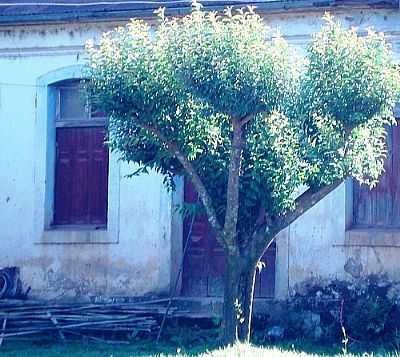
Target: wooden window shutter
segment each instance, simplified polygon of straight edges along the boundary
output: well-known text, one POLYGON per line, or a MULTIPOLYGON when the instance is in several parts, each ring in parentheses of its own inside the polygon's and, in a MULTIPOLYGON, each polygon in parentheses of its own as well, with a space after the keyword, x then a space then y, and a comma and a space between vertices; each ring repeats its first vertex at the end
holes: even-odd
POLYGON ((108 150, 104 143, 105 129, 100 127, 89 127, 85 128, 57 128, 56 136, 57 148, 54 225, 78 225, 83 224, 104 225, 107 223, 108 161, 108 150))
POLYGON ((385 169, 380 178, 378 185, 371 190, 365 185, 361 185, 355 182, 353 188, 353 224, 354 228, 400 228, 400 126, 393 126, 388 129, 387 142, 388 152, 384 167, 385 169))

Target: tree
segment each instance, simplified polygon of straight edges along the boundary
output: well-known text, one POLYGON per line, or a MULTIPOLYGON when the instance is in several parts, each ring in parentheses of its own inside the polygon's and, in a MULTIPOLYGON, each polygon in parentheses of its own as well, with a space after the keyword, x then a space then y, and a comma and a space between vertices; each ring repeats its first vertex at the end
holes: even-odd
POLYGON ((249 339, 256 266, 264 252, 278 233, 334 189, 349 176, 373 186, 382 172, 385 155, 385 125, 393 124, 392 109, 398 97, 400 77, 393 63, 390 48, 385 42, 382 34, 371 32, 360 38, 354 29, 346 30, 328 16, 324 28, 314 36, 305 61, 300 61, 283 39, 270 31, 252 7, 236 11, 229 8, 222 14, 204 11, 195 3, 191 14, 180 18, 166 18, 162 9, 158 12, 160 23, 154 28, 140 20, 133 20, 128 24, 104 35, 99 45, 88 44, 88 90, 91 97, 110 115, 109 142, 125 161, 139 163, 137 174, 153 169, 164 175, 167 187, 173 189, 173 176, 180 175, 187 177, 195 187, 218 241, 224 249, 227 263, 224 294, 223 322, 225 343, 249 339), (308 188, 300 195, 295 194, 300 186, 308 188))

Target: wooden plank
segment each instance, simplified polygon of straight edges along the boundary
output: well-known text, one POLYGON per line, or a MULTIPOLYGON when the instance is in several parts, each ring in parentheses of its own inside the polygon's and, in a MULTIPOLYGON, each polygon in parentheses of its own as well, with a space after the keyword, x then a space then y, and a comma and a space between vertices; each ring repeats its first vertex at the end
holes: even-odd
POLYGON ((65 342, 66 344, 66 339, 64 334, 62 330, 59 327, 57 319, 51 315, 51 314, 48 310, 47 312, 47 317, 49 318, 56 328, 60 337, 64 344, 65 342))
MULTIPOLYGON (((95 337, 100 331, 106 334, 120 333, 124 336, 130 335, 132 331, 155 332, 158 325, 156 317, 166 313, 166 307, 161 304, 167 300, 161 299, 157 301, 144 301, 137 303, 105 304, 78 304, 68 305, 39 303, 31 304, 5 303, 4 301, 0 303, 0 319, 3 319, 3 330, 0 330, 2 342, 5 338, 14 339, 19 339, 31 336, 47 337, 49 332, 57 332, 61 341, 66 342, 66 334, 74 334, 95 337)), ((170 314, 174 312, 177 308, 171 308, 170 314)))
POLYGON ((3 320, 2 328, 2 332, 0 336, 0 346, 1 346, 4 340, 6 328, 7 321, 7 317, 6 316, 3 320))

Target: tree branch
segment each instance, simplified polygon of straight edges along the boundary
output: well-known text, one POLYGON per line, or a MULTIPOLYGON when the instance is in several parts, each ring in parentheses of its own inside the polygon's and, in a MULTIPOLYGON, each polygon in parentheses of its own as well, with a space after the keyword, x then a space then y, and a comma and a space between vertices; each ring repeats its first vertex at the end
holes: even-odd
POLYGON ((340 184, 344 182, 344 179, 339 179, 331 184, 323 187, 316 191, 309 189, 299 196, 295 201, 295 209, 279 219, 278 219, 272 223, 267 222, 256 231, 253 235, 252 240, 250 243, 250 254, 261 257, 265 251, 275 238, 277 234, 287 227, 297 219, 339 186, 340 184))
POLYGON ((138 126, 150 132, 164 144, 169 152, 176 157, 185 170, 200 197, 201 200, 207 213, 210 224, 217 234, 218 237, 222 233, 222 228, 219 222, 210 196, 208 193, 206 188, 197 173, 191 162, 187 158, 181 151, 176 143, 167 139, 163 134, 156 126, 147 124, 136 123, 138 126))
POLYGON ((245 115, 242 119, 241 117, 239 124, 240 122, 240 126, 242 126, 249 122, 249 121, 253 119, 254 115, 253 113, 245 115))
POLYGON ((334 190, 344 181, 344 179, 340 179, 335 181, 331 184, 323 187, 316 191, 309 189, 299 196, 295 201, 296 208, 283 217, 279 222, 277 229, 279 230, 277 233, 288 226, 292 223, 299 217, 334 190))

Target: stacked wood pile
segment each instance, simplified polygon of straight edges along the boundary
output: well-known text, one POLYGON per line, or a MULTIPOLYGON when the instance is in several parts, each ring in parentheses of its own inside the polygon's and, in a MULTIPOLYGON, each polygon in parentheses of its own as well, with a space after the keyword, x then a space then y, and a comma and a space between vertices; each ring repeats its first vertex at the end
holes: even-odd
MULTIPOLYGON (((83 337, 97 341, 110 342, 124 342, 141 332, 148 333, 154 333, 158 331, 161 318, 166 312, 166 306, 167 300, 155 300, 136 302, 105 304, 52 304, 39 302, 8 300, 0 300, 0 345, 7 339, 18 339, 29 337, 39 338, 56 336, 64 342, 70 337, 83 337)), ((168 313, 172 314, 175 309, 170 309, 168 313)))

